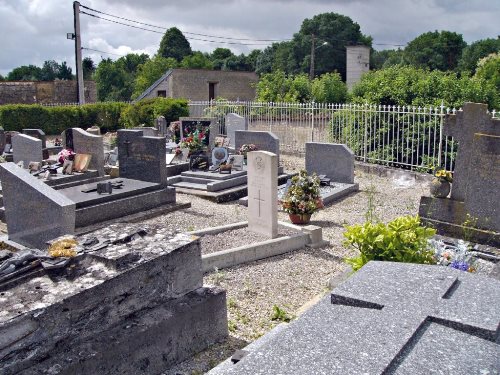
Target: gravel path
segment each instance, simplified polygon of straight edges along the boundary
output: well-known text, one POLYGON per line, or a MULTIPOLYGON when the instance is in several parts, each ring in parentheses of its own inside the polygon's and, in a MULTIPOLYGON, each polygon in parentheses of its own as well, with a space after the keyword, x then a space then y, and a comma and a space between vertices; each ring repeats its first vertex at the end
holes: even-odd
MULTIPOLYGON (((291 318, 295 317, 303 305, 312 299, 328 292, 327 286, 330 279, 345 271, 347 267, 343 261, 345 257, 356 255, 354 251, 342 246, 344 226, 364 222, 366 213, 370 211, 384 222, 390 221, 398 216, 417 213, 420 196, 428 191, 427 182, 420 182, 405 175, 401 178, 387 178, 361 172, 357 170, 355 180, 360 186, 360 191, 330 205, 312 216, 311 224, 321 226, 323 230, 323 237, 330 241, 330 245, 319 249, 306 248, 282 255, 206 274, 204 280, 205 284, 218 285, 227 290, 228 314, 230 337, 228 341, 214 346, 168 371, 167 375, 202 374, 229 356, 236 350, 245 346, 267 332, 280 322, 273 319, 273 306, 278 306, 291 318)), ((191 208, 152 219, 147 222, 161 223, 173 230, 188 231, 246 220, 246 208, 234 202, 218 204, 193 196, 177 194, 178 201, 193 203, 191 208)), ((282 155, 281 159, 286 171, 292 172, 304 167, 304 158, 282 155)), ((287 213, 278 212, 278 220, 289 221, 287 213)))

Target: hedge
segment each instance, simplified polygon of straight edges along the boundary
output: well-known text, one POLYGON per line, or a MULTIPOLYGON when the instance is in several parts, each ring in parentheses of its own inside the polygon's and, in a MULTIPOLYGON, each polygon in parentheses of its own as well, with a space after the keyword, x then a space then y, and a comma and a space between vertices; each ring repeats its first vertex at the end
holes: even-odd
POLYGON ((78 106, 66 106, 50 107, 38 105, 14 104, 0 105, 0 125, 6 131, 20 131, 27 128, 37 128, 42 130, 48 135, 58 135, 68 128, 77 127, 85 129, 94 125, 100 126, 103 131, 115 131, 120 128, 138 126, 142 124, 153 127, 155 118, 162 115, 170 122, 176 120, 182 116, 188 116, 189 112, 187 101, 183 99, 157 98, 145 100, 134 104, 118 102, 103 102, 78 106))

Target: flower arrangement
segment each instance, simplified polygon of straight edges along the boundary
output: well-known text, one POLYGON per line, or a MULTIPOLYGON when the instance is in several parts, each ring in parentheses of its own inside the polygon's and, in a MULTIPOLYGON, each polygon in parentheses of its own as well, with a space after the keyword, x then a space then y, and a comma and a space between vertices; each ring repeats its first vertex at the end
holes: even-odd
POLYGON ((72 149, 68 148, 67 148, 60 151, 57 156, 58 156, 58 162, 60 163, 64 163, 64 160, 71 160, 73 159, 75 154, 72 149))
POLYGON ((239 149, 238 153, 239 155, 243 155, 246 159, 248 152, 257 151, 258 149, 256 145, 254 144, 243 144, 239 149))
POLYGON ((475 260, 474 259, 473 254, 469 249, 468 243, 460 239, 455 247, 447 244, 440 240, 435 240, 429 240, 430 245, 434 248, 435 254, 434 256, 435 260, 438 265, 447 266, 460 270, 470 272, 476 272, 475 260))
POLYGON ((204 142, 206 141, 207 134, 199 130, 195 130, 194 132, 188 134, 188 136, 182 139, 179 145, 180 148, 188 148, 191 152, 203 150, 205 146, 204 142))
POLYGON ((446 171, 446 170, 442 168, 435 169, 434 176, 442 182, 446 181, 447 182, 452 183, 453 181, 452 173, 450 171, 446 171))
POLYGON ((319 209, 323 208, 323 202, 320 193, 320 179, 314 174, 309 176, 305 170, 301 170, 298 175, 292 177, 290 187, 280 202, 281 205, 284 211, 290 214, 303 215, 310 215, 319 209))

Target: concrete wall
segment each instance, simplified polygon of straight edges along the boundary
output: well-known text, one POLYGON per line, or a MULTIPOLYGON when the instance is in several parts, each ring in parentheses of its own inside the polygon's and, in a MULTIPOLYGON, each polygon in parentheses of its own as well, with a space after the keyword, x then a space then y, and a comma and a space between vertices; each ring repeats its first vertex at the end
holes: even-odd
MULTIPOLYGON (((70 103, 77 102, 77 82, 74 80, 57 80, 53 81, 12 81, 0 82, 0 105, 7 104, 64 103, 70 103)), ((95 81, 85 81, 85 100, 89 103, 97 102, 97 95, 95 81)))
POLYGON ((165 81, 161 83, 146 97, 153 98, 158 96, 157 92, 164 89, 167 93, 167 97, 180 98, 187 98, 191 100, 209 100, 209 83, 215 83, 215 97, 222 97, 229 100, 251 100, 255 99, 255 88, 251 85, 258 82, 258 76, 253 72, 213 71, 215 70, 189 69, 174 69, 171 75, 165 81))
POLYGON ((346 84, 350 90, 360 79, 363 73, 369 71, 370 48, 366 46, 346 46, 347 53, 346 64, 346 84))

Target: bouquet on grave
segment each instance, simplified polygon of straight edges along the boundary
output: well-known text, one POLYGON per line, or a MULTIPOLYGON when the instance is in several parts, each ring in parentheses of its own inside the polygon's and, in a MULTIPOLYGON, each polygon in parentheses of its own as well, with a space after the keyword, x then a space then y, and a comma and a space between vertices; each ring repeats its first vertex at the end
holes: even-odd
POLYGON ((75 154, 72 149, 68 148, 67 148, 60 151, 57 156, 58 158, 58 162, 62 164, 63 164, 65 160, 73 160, 75 154))
POLYGON ((442 182, 446 181, 450 183, 454 182, 453 181, 452 172, 444 170, 446 169, 440 168, 439 168, 434 171, 434 175, 438 180, 442 182))
POLYGON ((243 155, 246 159, 247 156, 247 153, 253 151, 257 151, 258 149, 256 145, 254 144, 244 144, 239 148, 238 153, 239 155, 243 155))
POLYGON ((181 148, 188 148, 191 153, 195 151, 199 151, 204 150, 207 139, 207 134, 200 130, 196 130, 193 132, 188 134, 185 138, 181 139, 179 146, 181 148))
POLYGON ((305 170, 301 170, 298 175, 292 177, 290 186, 286 193, 280 202, 284 211, 290 214, 299 214, 297 215, 311 214, 324 207, 320 192, 320 179, 314 174, 309 176, 305 170))

